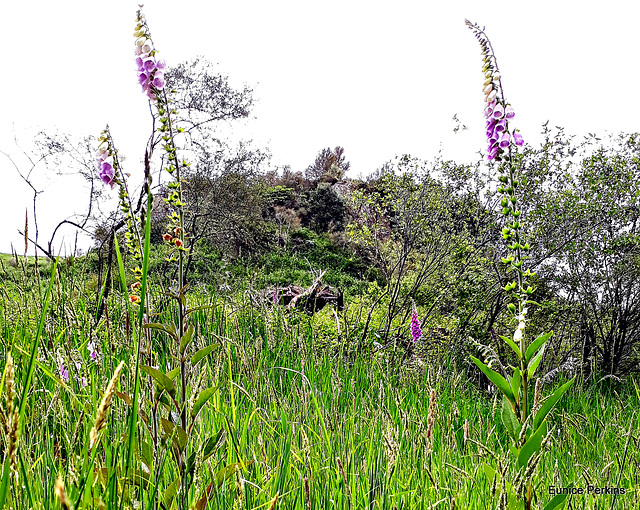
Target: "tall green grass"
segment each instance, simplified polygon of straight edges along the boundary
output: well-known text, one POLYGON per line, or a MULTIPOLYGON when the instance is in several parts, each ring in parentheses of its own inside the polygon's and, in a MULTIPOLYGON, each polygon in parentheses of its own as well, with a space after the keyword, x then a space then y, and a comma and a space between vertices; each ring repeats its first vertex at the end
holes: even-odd
MULTIPOLYGON (((509 445, 491 394, 480 392, 446 359, 430 360, 426 369, 409 368, 390 356, 363 352, 359 357, 341 356, 339 350, 320 349, 313 318, 280 308, 256 307, 247 290, 232 297, 203 292, 189 294, 188 308, 203 307, 189 315, 196 332, 190 353, 212 344, 209 354, 198 361, 191 376, 190 395, 211 387, 203 406, 190 402, 197 415, 187 461, 194 478, 187 491, 189 506, 197 508, 270 508, 316 508, 492 508, 492 480, 485 474, 509 445), (435 412, 431 438, 427 439, 430 404, 435 412), (431 389, 435 391, 434 403, 428 402, 431 389)), ((178 432, 166 424, 158 463, 153 462, 151 430, 146 424, 151 393, 157 386, 143 374, 136 392, 136 342, 132 343, 126 295, 116 291, 107 299, 107 318, 96 324, 81 260, 69 267, 61 263, 51 279, 41 281, 43 301, 24 305, 20 279, 3 280, 2 325, 4 352, 13 351, 23 427, 18 448, 19 478, 6 477, 5 508, 61 508, 54 494, 55 479, 61 474, 71 502, 79 498, 79 508, 176 508, 178 432), (96 449, 92 469, 86 471, 88 437, 107 383, 122 360, 125 364, 118 391, 96 449), (60 380, 55 353, 64 351, 70 371, 69 383, 60 380), (101 354, 97 364, 91 361, 86 346, 91 340, 99 343, 101 354), (140 404, 138 419, 131 421, 132 396, 137 394, 140 404), (86 388, 75 376, 88 376, 86 388)), ((542 508, 551 498, 547 486, 621 486, 630 492, 620 496, 573 496, 570 508, 638 509, 639 440, 637 412, 640 402, 637 384, 632 382, 573 391, 562 400, 551 421, 556 431, 536 481, 534 508, 542 508)), ((174 367, 168 336, 153 329, 149 335, 161 372, 174 367)), ((157 322, 176 320, 170 307, 159 314, 157 322)), ((153 304, 163 301, 159 291, 151 296, 153 304)), ((170 421, 171 416, 160 403, 160 413, 170 421)), ((5 467, 7 446, 3 441, 5 467)))

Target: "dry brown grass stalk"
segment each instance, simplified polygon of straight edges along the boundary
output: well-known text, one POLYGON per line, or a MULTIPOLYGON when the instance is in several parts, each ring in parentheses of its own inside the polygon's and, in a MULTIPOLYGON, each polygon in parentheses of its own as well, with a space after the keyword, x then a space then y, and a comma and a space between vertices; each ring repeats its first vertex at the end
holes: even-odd
POLYGON ((115 392, 117 383, 121 372, 124 365, 124 361, 121 361, 114 373, 106 389, 97 413, 96 420, 90 434, 90 448, 93 448, 98 439, 98 434, 105 424, 106 420, 107 412, 111 404, 112 398, 115 392))
POLYGON ((59 499, 61 507, 65 510, 69 510, 72 508, 70 503, 67 497, 64 485, 64 482, 61 475, 59 474, 55 484, 55 488, 54 491, 57 498, 59 499))
POLYGON ((307 510, 311 510, 312 508, 311 503, 310 488, 309 481, 307 477, 304 477, 303 481, 304 483, 304 493, 306 506, 307 510))
POLYGON ((270 507, 269 505, 269 510, 273 510, 276 508, 280 493, 278 491, 275 496, 271 502, 270 507))
POLYGON ((350 490, 349 483, 347 478, 341 461, 340 458, 336 458, 341 474, 342 477, 344 482, 345 490, 347 497, 350 498, 351 496, 350 490))
POLYGON ((13 359, 10 353, 8 353, 5 371, 6 375, 6 390, 7 416, 6 429, 8 445, 7 452, 10 462, 10 466, 13 476, 17 479, 18 474, 17 461, 18 427, 19 416, 18 409, 13 408, 16 395, 15 374, 13 359))
POLYGON ((435 389, 431 389, 430 393, 429 402, 429 409, 427 419, 427 429, 425 435, 427 442, 427 449, 430 454, 432 450, 433 437, 433 428, 435 421, 435 414, 436 394, 435 389))

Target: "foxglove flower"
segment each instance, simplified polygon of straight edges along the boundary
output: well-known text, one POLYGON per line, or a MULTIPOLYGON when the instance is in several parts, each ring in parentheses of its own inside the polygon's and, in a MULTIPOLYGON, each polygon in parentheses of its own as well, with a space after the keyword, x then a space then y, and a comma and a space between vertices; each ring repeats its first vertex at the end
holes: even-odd
POLYGON ((61 379, 68 383, 69 381, 69 372, 67 368, 65 367, 63 363, 60 363, 58 368, 61 379))
POLYGON ((514 143, 518 146, 522 146, 524 142, 522 135, 518 132, 515 132, 513 135, 514 143))
POLYGON ((87 345, 87 349, 89 352, 90 357, 92 361, 97 362, 98 360, 98 351, 96 346, 94 342, 89 342, 87 345))
MULTIPOLYGON (((483 69, 485 80, 483 84, 483 91, 487 105, 483 111, 487 120, 486 135, 488 141, 487 152, 487 159, 491 161, 500 158, 504 150, 509 148, 511 144, 511 132, 508 122, 515 117, 514 109, 505 101, 500 79, 501 75, 498 70, 496 59, 488 39, 484 32, 478 25, 466 21, 467 26, 473 31, 481 46, 484 64, 483 69)), ((513 133, 513 143, 520 146, 524 143, 521 135, 513 133)))
POLYGON ((422 332, 420 322, 418 318, 417 311, 414 306, 412 313, 411 320, 411 330, 413 341, 416 342, 422 337, 422 332))
POLYGON ((113 154, 113 150, 110 141, 110 136, 107 128, 102 133, 99 140, 101 142, 98 150, 96 154, 96 158, 98 166, 98 175, 103 182, 113 188, 116 182, 117 174, 113 154))
POLYGON ((142 13, 138 10, 136 29, 134 36, 137 38, 134 52, 138 71, 138 79, 143 91, 150 99, 155 100, 158 92, 164 89, 166 83, 163 74, 166 64, 163 60, 157 60, 155 56, 156 52, 153 48, 153 45, 146 22, 142 13))

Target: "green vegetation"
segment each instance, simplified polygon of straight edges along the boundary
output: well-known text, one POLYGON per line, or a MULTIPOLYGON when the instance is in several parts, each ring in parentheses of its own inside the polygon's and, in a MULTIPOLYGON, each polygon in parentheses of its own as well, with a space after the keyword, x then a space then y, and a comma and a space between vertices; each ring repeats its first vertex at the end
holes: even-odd
MULTIPOLYGON (((3 464, 0 482, 0 509, 138 509, 161 510, 250 509, 471 509, 639 508, 640 303, 640 134, 576 141, 561 131, 548 131, 542 147, 523 147, 522 136, 507 125, 515 113, 503 97, 495 57, 482 29, 468 22, 483 49, 490 159, 500 164, 493 173, 481 161, 469 166, 441 160, 426 162, 404 155, 364 180, 345 177, 350 166, 342 147, 324 148, 305 172, 270 168, 267 153, 242 142, 233 150, 218 138, 212 123, 248 117, 252 104, 251 89, 235 90, 200 60, 169 68, 157 56, 144 16, 138 11, 135 33, 139 80, 149 100, 154 126, 145 155, 144 184, 135 200, 108 127, 99 135, 99 179, 119 190, 119 209, 106 217, 94 217, 89 209, 79 229, 94 221, 96 246, 84 257, 55 258, 53 241, 33 244, 49 258, 0 257, 0 327, 4 349, 0 417, 3 464), (167 183, 152 187, 155 166, 171 175, 167 183), (175 144, 177 133, 187 132, 186 148, 175 144)), ((48 155, 76 154, 94 171, 83 148, 43 135, 41 146, 48 155)))
MULTIPOLYGON (((179 452, 192 460, 193 482, 189 486, 189 500, 195 504, 211 486, 211 500, 205 508, 267 508, 278 494, 278 508, 308 508, 307 487, 312 508, 450 508, 454 499, 458 508, 490 508, 493 480, 485 474, 509 443, 493 396, 471 385, 451 358, 420 358, 426 365, 400 361, 391 350, 362 349, 355 358, 348 356, 347 323, 354 319, 349 310, 338 316, 342 334, 328 350, 322 339, 323 313, 313 316, 267 304, 255 306, 249 297, 254 290, 246 286, 245 291, 227 295, 203 291, 189 295, 188 307, 211 306, 189 315, 196 330, 192 352, 212 344, 212 351, 199 362, 191 380, 194 388, 214 388, 202 407, 188 448, 166 430, 159 454, 176 457, 179 452)), ((127 418, 134 381, 132 358, 136 355, 128 331, 126 296, 115 290, 108 300, 108 317, 95 324, 87 268, 80 259, 67 264, 63 260, 53 281, 40 339, 35 337, 41 302, 20 309, 21 280, 3 284, 2 334, 14 357, 16 389, 19 396, 24 389, 30 351, 39 339, 31 389, 25 394, 24 429, 17 451, 16 466, 21 487, 12 481, 11 504, 12 508, 58 508, 53 483, 59 473, 64 477, 68 496, 73 502, 84 486, 81 499, 83 507, 129 508, 139 502, 146 506, 157 487, 158 508, 171 508, 176 488, 176 473, 167 460, 161 472, 154 472, 146 418, 153 382, 143 378, 139 434, 127 482, 124 477, 126 450, 127 418), (125 366, 100 439, 92 470, 85 470, 88 439, 104 389, 121 360, 125 366), (60 363, 69 370, 69 382, 61 378, 60 363), (91 357, 92 348, 99 354, 94 362, 91 357)), ((638 457, 637 414, 640 398, 637 384, 603 381, 599 387, 568 394, 550 420, 554 431, 548 454, 536 478, 537 508, 550 499, 546 486, 618 486, 630 489, 637 487, 638 457)), ((151 349, 158 354, 159 371, 171 367, 169 337, 158 330, 150 333, 151 349)), ((584 508, 610 507, 612 496, 573 497, 584 508)), ((636 508, 640 500, 636 491, 617 497, 617 508, 636 508)), ((169 308, 153 320, 168 323, 174 314, 169 308)), ((197 402, 189 402, 192 413, 197 402)))

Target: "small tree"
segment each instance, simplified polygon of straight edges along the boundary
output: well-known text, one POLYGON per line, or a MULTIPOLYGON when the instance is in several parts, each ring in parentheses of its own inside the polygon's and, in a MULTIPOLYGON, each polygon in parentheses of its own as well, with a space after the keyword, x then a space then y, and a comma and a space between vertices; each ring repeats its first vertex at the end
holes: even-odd
POLYGON ((313 165, 309 166, 305 173, 306 178, 312 183, 316 184, 323 179, 329 182, 335 182, 342 179, 344 175, 350 168, 350 163, 345 159, 344 152, 344 148, 339 146, 334 149, 326 148, 320 151, 313 165))

